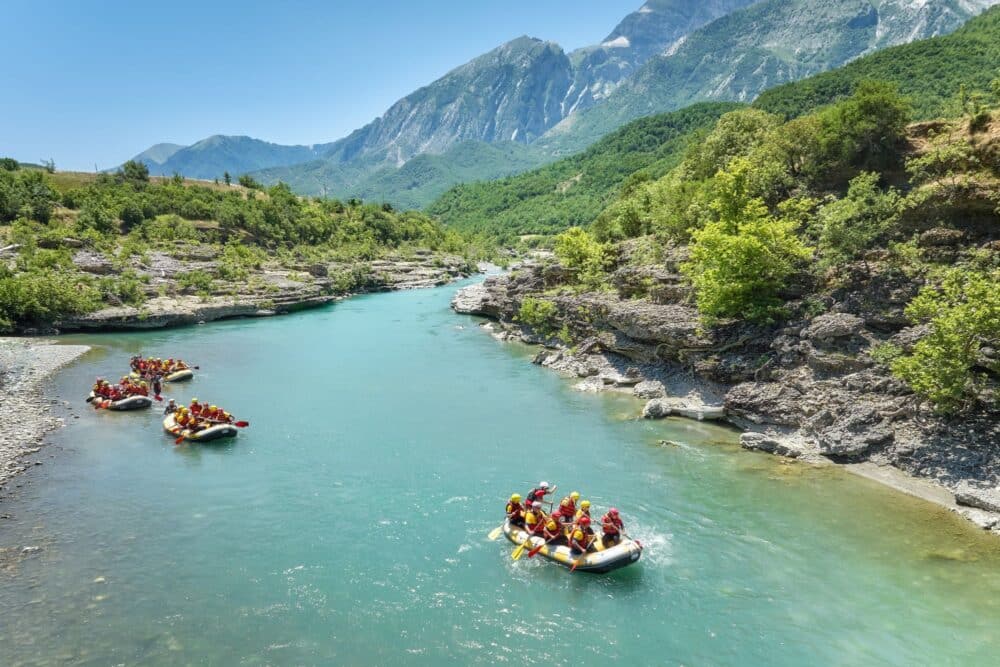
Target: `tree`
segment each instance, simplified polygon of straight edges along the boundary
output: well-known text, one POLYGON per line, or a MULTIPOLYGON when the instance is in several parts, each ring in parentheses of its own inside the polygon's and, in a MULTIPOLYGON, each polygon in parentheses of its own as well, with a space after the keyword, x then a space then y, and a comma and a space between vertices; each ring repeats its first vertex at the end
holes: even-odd
POLYGON ((4 158, 0 158, 0 170, 7 171, 17 171, 20 167, 19 163, 13 158, 6 157, 4 158))
POLYGON ((900 95, 896 86, 890 83, 874 81, 866 81, 859 84, 850 98, 832 108, 834 122, 826 127, 826 143, 837 145, 842 158, 852 166, 864 169, 883 169, 894 165, 900 155, 898 149, 905 137, 905 130, 911 114, 911 107, 908 101, 900 95))
POLYGON ((1000 343, 1000 268, 988 272, 956 267, 948 271, 939 285, 925 287, 907 307, 906 314, 913 323, 928 323, 930 332, 915 344, 911 353, 900 357, 891 363, 892 372, 908 383, 917 394, 930 401, 943 413, 957 412, 974 404, 983 397, 989 383, 988 373, 1000 374, 1000 363, 995 356, 984 357, 980 354, 984 347, 996 348, 1000 343))
POLYGON ((573 227, 558 235, 555 240, 554 247, 554 253, 563 265, 568 268, 576 271, 578 281, 585 286, 592 289, 599 288, 604 281, 607 258, 607 247, 593 238, 589 233, 578 227, 573 227))
POLYGON ((894 189, 882 190, 878 187, 879 175, 873 172, 863 172, 850 182, 847 194, 843 199, 837 199, 820 208, 816 222, 819 249, 822 258, 821 265, 827 267, 853 260, 861 254, 897 220, 901 209, 901 197, 894 189))
POLYGON ((146 164, 135 160, 129 160, 123 164, 118 173, 125 181, 137 184, 149 183, 149 170, 146 164))
POLYGON ((248 174, 244 174, 240 176, 238 181, 240 185, 248 189, 255 190, 262 190, 263 188, 262 184, 257 181, 251 176, 248 174))
POLYGON ((224 181, 227 187, 231 185, 231 176, 229 172, 225 170, 224 175, 224 181))
POLYGON ((739 317, 754 321, 769 321, 775 317, 782 304, 777 294, 798 263, 811 257, 811 249, 804 245, 794 233, 799 224, 798 215, 779 219, 772 216, 762 199, 749 196, 747 191, 748 177, 752 165, 744 157, 732 161, 730 169, 716 175, 715 196, 709 207, 718 218, 693 232, 689 260, 680 267, 694 287, 699 311, 710 320, 721 317, 739 317))

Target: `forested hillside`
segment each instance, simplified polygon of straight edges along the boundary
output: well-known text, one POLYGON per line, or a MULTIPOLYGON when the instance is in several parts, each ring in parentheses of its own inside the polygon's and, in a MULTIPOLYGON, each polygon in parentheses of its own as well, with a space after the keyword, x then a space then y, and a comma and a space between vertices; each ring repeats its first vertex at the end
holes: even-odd
MULTIPOLYGON (((466 184, 453 188, 427 209, 447 224, 489 232, 500 237, 529 233, 551 233, 567 226, 590 224, 613 198, 613 190, 624 186, 627 194, 645 192, 636 186, 646 179, 660 175, 643 166, 630 171, 629 142, 619 143, 616 138, 659 122, 666 122, 675 130, 685 125, 673 125, 671 119, 687 117, 684 110, 633 122, 581 154, 515 177, 487 183, 466 184), (556 187, 579 173, 587 174, 580 166, 581 162, 623 165, 610 179, 599 182, 584 178, 561 190, 556 187)), ((954 33, 874 53, 838 69, 766 91, 753 105, 782 117, 797 116, 850 95, 860 82, 873 78, 892 83, 907 97, 911 118, 920 119, 962 113, 964 107, 979 105, 978 99, 989 94, 1000 65, 1000 8, 990 9, 954 33)), ((688 128, 696 133, 686 138, 671 133, 668 144, 662 147, 662 155, 678 155, 675 151, 698 139, 698 125, 688 128)), ((631 215, 631 205, 609 215, 631 215)), ((649 160, 647 146, 635 160, 649 160)), ((720 107, 697 105, 689 109, 724 109, 720 107)))
POLYGON ((529 172, 500 180, 455 186, 426 210, 453 228, 486 232, 504 239, 523 234, 551 233, 573 225, 586 224, 595 218, 629 177, 635 180, 662 175, 678 162, 691 139, 699 129, 710 127, 720 115, 738 106, 730 103, 704 103, 676 112, 640 119, 618 130, 583 152, 529 172))
POLYGON ((859 59, 838 69, 816 75, 804 80, 775 87, 762 93, 754 102, 754 106, 789 118, 797 116, 849 95, 859 82, 871 79, 895 83, 902 94, 909 98, 914 119, 928 119, 959 112, 956 95, 962 85, 969 94, 987 94, 1000 69, 1000 6, 986 11, 951 34, 886 49, 859 59))
POLYGON ((0 159, 0 331, 43 325, 111 306, 141 307, 150 300, 190 295, 227 304, 251 297, 253 302, 241 312, 249 314, 284 296, 292 302, 321 302, 326 296, 387 283, 368 263, 396 254, 410 255, 415 250, 463 253, 471 248, 467 241, 420 212, 398 212, 385 205, 301 198, 284 185, 265 188, 245 178, 242 186, 192 182, 179 177, 152 181, 144 164, 129 161, 118 173, 97 175, 49 173, 0 159))

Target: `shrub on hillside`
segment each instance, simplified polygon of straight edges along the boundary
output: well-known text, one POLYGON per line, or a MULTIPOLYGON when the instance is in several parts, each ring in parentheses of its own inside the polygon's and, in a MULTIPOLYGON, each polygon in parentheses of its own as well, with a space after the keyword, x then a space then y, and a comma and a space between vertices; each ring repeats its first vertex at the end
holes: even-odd
POLYGON ((990 373, 995 378, 1000 372, 1000 363, 995 355, 985 356, 981 354, 984 348, 1000 346, 1000 270, 982 271, 957 266, 948 271, 939 284, 925 287, 905 310, 907 315, 913 323, 928 323, 930 332, 916 344, 910 354, 900 356, 891 363, 893 373, 905 381, 919 395, 932 403, 941 412, 954 413, 969 407, 982 398, 990 383, 990 373))

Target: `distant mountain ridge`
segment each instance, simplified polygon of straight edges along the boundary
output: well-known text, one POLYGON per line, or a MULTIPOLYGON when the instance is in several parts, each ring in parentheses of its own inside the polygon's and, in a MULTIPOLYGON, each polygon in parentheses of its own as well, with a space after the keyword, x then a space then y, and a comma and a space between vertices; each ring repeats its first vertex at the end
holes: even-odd
POLYGON ((174 144, 158 144, 132 158, 146 164, 152 175, 171 175, 176 172, 192 178, 208 179, 221 178, 226 170, 233 176, 270 167, 290 165, 304 162, 322 157, 330 148, 330 144, 310 146, 286 146, 244 136, 214 135, 189 146, 181 146, 174 144))
POLYGON ((146 162, 154 174, 178 173, 203 178, 250 172, 265 182, 284 181, 303 194, 367 197, 403 205, 424 206, 455 183, 511 175, 581 150, 632 119, 676 109, 701 100, 750 101, 767 88, 824 71, 881 48, 951 31, 996 0, 651 0, 621 21, 600 44, 565 53, 556 43, 522 36, 458 67, 393 104, 383 115, 339 141, 315 146, 283 146, 245 137, 213 137, 173 152, 157 162, 160 152, 149 149, 146 162))
POLYGON ((568 116, 537 142, 548 152, 563 154, 580 150, 629 121, 655 113, 674 110, 699 101, 720 100, 750 102, 763 90, 840 66, 882 48, 949 33, 986 8, 997 4, 1000 0, 766 0, 728 14, 692 32, 663 53, 649 59, 632 77, 625 81, 600 104, 568 116))
MULTIPOLYGON (((212 178, 227 170, 233 174, 266 169, 263 178, 281 178, 296 187, 316 176, 316 165, 304 166, 303 173, 279 168, 320 160, 346 165, 356 182, 364 179, 361 171, 401 166, 414 155, 443 153, 455 145, 471 141, 491 144, 504 142, 531 143, 569 114, 599 102, 643 63, 687 33, 731 11, 751 4, 757 0, 651 0, 623 19, 601 43, 566 54, 558 44, 524 36, 514 39, 463 65, 396 102, 383 115, 339 141, 314 147, 282 146, 244 137, 213 137, 176 151, 166 160, 149 159, 151 150, 137 156, 156 174, 182 173, 193 177, 212 178)), ((333 181, 321 185, 340 194, 350 194, 333 181)), ((326 170, 332 175, 345 171, 331 167, 326 170)))

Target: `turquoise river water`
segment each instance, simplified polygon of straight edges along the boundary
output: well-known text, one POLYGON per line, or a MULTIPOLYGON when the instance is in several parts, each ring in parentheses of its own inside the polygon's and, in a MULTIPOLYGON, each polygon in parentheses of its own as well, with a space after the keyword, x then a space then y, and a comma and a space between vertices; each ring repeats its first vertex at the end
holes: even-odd
POLYGON ((638 421, 639 403, 630 398, 580 394, 555 374, 527 363, 528 348, 496 343, 469 318, 449 312, 450 288, 360 297, 315 311, 266 320, 242 320, 168 331, 73 338, 96 348, 57 377, 57 391, 79 414, 36 457, 46 462, 18 480, 24 486, 1 505, 0 544, 8 555, 0 572, 0 665, 299 665, 584 664, 594 660, 671 665, 996 665, 1000 659, 1000 544, 945 512, 832 468, 814 468, 740 450, 733 431, 692 421, 638 421), (510 544, 485 538, 500 521, 505 497, 543 478, 581 492, 599 508, 617 504, 631 532, 648 547, 640 563, 608 576, 573 573, 539 559, 512 561, 510 544), (204 368, 190 385, 172 388, 171 395, 222 404, 253 425, 228 445, 175 447, 160 429, 159 411, 139 414, 94 413, 81 400, 96 374, 112 375, 137 352, 190 359, 204 368), (26 544, 43 550, 26 558, 12 557, 26 544))

